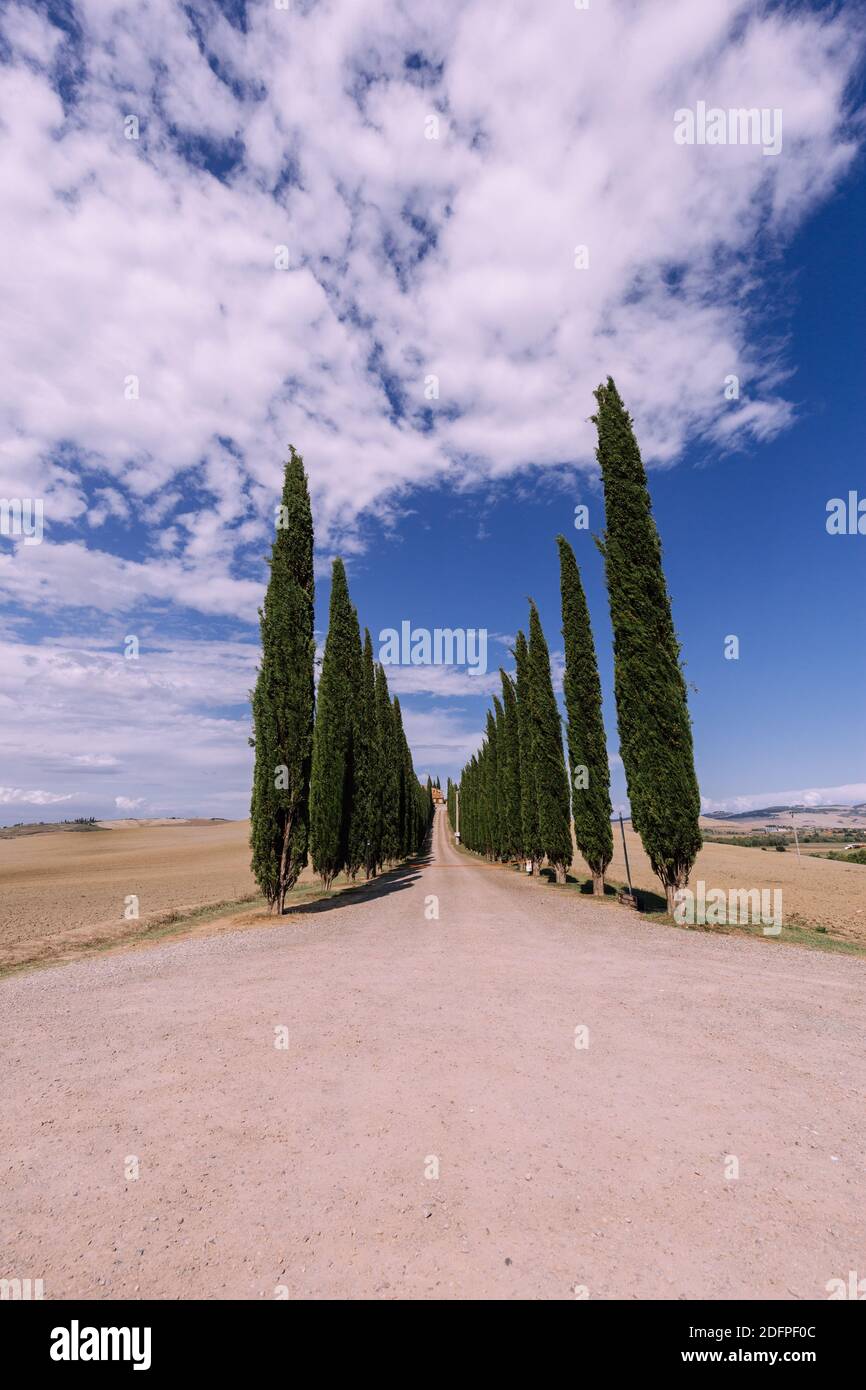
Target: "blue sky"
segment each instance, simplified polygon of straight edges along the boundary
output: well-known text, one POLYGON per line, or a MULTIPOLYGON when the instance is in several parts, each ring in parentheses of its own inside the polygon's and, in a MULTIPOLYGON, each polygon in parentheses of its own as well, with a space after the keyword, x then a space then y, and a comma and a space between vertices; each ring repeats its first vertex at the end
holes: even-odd
POLYGON ((472 1, 435 16, 423 4, 215 5, 82 3, 8 6, 0 23, 0 176, 10 193, 0 249, 8 325, 0 351, 0 497, 43 500, 46 532, 40 546, 0 535, 0 822, 80 815, 245 814, 249 795, 248 707, 269 531, 288 440, 303 453, 311 478, 318 536, 318 627, 325 632, 330 558, 345 555, 353 598, 375 638, 387 626, 487 628, 489 680, 442 668, 392 672, 419 772, 453 776, 478 744, 495 672, 535 597, 559 671, 557 532, 572 539, 588 593, 602 676, 615 805, 626 801, 612 694, 611 641, 601 560, 591 536, 604 527, 591 424, 593 386, 613 373, 633 414, 646 463, 688 679, 700 785, 707 808, 739 809, 778 800, 865 802, 863 537, 826 534, 827 500, 866 490, 862 453, 864 287, 858 242, 866 198, 860 147, 863 29, 852 6, 594 3, 587 12, 472 1), (782 111, 782 149, 676 145, 672 113, 698 103, 782 111), (578 502, 590 507, 590 531, 572 527, 578 502), (740 660, 723 659, 726 635, 740 637, 740 660), (724 400, 727 374, 740 376, 740 399, 724 400), (139 659, 123 658, 126 636, 139 638, 139 659), (576 245, 588 247, 588 269, 574 267, 576 245))

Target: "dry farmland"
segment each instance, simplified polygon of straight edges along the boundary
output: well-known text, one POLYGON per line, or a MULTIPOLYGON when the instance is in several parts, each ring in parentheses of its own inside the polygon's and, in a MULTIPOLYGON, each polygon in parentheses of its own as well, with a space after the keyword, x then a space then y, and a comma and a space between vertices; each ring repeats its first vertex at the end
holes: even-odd
POLYGON ((111 823, 111 828, 89 832, 29 834, 0 840, 0 969, 31 961, 47 960, 97 941, 105 944, 126 938, 137 924, 124 919, 125 901, 130 894, 138 898, 141 923, 169 912, 242 899, 255 893, 255 885, 249 870, 248 822, 150 823, 124 822, 111 823))
MULTIPOLYGON (((866 947, 866 866, 828 860, 804 854, 799 862, 793 846, 783 854, 773 850, 707 842, 699 854, 690 881, 692 888, 702 878, 708 889, 781 888, 783 895, 783 919, 785 923, 825 927, 829 935, 860 942, 866 947)), ((626 841, 634 887, 648 892, 661 893, 661 887, 651 868, 638 836, 626 825, 626 841)), ((614 826, 614 856, 608 875, 613 882, 624 883, 626 876, 619 824, 614 826)), ((588 871, 579 857, 572 868, 581 875, 588 871)))

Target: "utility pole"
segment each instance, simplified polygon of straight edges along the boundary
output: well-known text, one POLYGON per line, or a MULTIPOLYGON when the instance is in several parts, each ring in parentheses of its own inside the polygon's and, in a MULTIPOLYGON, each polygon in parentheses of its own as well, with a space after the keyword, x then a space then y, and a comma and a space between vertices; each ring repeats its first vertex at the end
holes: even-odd
POLYGON ((801 867, 801 858, 794 810, 792 809, 792 826, 793 830, 798 861, 798 866, 801 867))
POLYGON ((455 837, 458 841, 460 840, 459 819, 459 786, 455 784, 455 796, 456 818, 455 837))
POLYGON ((633 899, 634 895, 630 875, 630 871, 623 821, 622 811, 620 809, 619 817, 626 869, 627 878, 629 890, 629 896, 633 899))

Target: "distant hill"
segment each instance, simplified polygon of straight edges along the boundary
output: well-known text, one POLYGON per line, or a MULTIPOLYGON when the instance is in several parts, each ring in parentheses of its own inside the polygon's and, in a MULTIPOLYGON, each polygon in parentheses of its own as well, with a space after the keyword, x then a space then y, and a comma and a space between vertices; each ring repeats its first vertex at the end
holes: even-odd
POLYGON ((810 807, 799 805, 780 805, 739 812, 716 811, 701 817, 701 823, 708 829, 725 825, 737 831, 790 828, 793 814, 799 827, 822 829, 841 828, 866 829, 866 804, 861 803, 853 806, 829 805, 810 807))

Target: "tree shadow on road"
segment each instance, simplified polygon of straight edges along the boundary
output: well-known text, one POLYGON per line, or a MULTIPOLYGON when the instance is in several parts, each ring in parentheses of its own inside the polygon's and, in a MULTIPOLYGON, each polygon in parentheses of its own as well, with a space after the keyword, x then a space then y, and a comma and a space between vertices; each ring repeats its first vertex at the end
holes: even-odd
POLYGON ((395 892, 402 891, 412 886, 420 876, 420 870, 432 860, 432 854, 428 848, 408 861, 380 874, 376 878, 348 885, 338 890, 333 896, 293 907, 289 907, 285 916, 302 916, 322 913, 385 897, 395 892))

